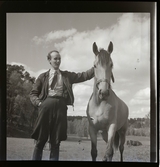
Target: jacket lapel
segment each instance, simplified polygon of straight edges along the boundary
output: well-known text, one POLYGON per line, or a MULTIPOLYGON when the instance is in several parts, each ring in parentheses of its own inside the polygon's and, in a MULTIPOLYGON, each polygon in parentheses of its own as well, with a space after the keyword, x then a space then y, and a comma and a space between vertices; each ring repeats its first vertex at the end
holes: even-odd
POLYGON ((48 96, 49 83, 49 71, 51 70, 48 70, 45 75, 44 81, 45 85, 45 91, 47 94, 48 96))

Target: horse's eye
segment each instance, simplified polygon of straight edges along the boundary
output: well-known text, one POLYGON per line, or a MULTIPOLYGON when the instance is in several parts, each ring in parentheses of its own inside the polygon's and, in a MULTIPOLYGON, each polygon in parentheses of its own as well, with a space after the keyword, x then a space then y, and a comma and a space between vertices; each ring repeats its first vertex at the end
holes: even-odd
POLYGON ((94 65, 94 68, 96 68, 96 65, 94 65))

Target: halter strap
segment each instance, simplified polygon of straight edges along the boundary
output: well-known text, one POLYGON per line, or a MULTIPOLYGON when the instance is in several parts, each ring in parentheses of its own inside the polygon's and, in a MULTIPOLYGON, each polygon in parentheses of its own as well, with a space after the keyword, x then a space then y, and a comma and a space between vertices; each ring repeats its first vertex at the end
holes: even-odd
POLYGON ((100 79, 96 82, 96 86, 98 90, 99 89, 98 84, 99 86, 99 83, 103 82, 107 82, 109 85, 110 87, 110 81, 109 83, 108 79, 104 78, 106 79, 100 79))

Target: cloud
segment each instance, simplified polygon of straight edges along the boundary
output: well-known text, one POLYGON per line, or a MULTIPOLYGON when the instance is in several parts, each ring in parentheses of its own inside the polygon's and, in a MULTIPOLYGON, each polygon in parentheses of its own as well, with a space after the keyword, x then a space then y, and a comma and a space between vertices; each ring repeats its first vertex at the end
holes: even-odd
POLYGON ((36 72, 34 72, 30 70, 29 73, 32 75, 30 76, 34 76, 36 78, 41 74, 49 70, 47 69, 42 69, 36 72))
POLYGON ((75 84, 73 90, 73 91, 75 98, 75 107, 79 110, 81 108, 86 108, 87 105, 93 90, 93 86, 86 85, 82 83, 78 83, 80 84, 75 84))
POLYGON ((139 99, 140 100, 149 100, 150 98, 150 89, 148 86, 147 88, 140 90, 135 94, 135 98, 139 99))
POLYGON ((73 28, 72 29, 66 30, 62 30, 54 31, 54 32, 52 31, 48 33, 41 37, 36 37, 38 36, 33 37, 32 41, 36 44, 38 45, 43 44, 47 44, 59 39, 64 38, 70 37, 71 36, 75 34, 77 30, 73 28))
POLYGON ((147 106, 151 103, 149 102, 150 100, 150 88, 149 87, 141 90, 140 90, 137 92, 136 93, 133 98, 134 99, 131 99, 129 103, 131 104, 129 105, 147 105, 147 106))
POLYGON ((24 64, 19 62, 10 62, 12 63, 6 63, 8 64, 21 66, 20 65, 24 66, 25 69, 26 67, 29 69, 31 68, 27 67, 27 65, 24 64))
POLYGON ((68 115, 73 115, 86 116, 86 111, 89 100, 93 90, 93 86, 89 84, 92 82, 93 84, 93 80, 89 80, 91 81, 82 82, 84 83, 75 84, 73 88, 74 95, 75 99, 74 107, 74 111, 73 112, 73 107, 68 106, 68 115))
POLYGON ((32 40, 34 43, 38 45, 43 43, 43 39, 37 36, 34 36, 32 40))
MULTIPOLYGON (((146 14, 146 17, 140 17, 140 15, 132 13, 125 13, 118 19, 117 23, 110 27, 102 28, 96 26, 93 30, 83 31, 79 32, 77 29, 73 28, 65 30, 52 31, 48 33, 41 37, 35 36, 32 40, 38 44, 50 45, 60 51, 62 57, 62 68, 72 70, 77 70, 82 68, 87 69, 88 67, 93 65, 94 57, 92 50, 92 46, 93 42, 97 43, 98 47, 107 49, 109 42, 112 41, 114 46, 114 51, 113 49, 112 57, 114 64, 116 68, 115 74, 120 78, 125 78, 122 76, 130 76, 131 73, 136 72, 136 77, 140 77, 144 71, 146 74, 146 66, 148 67, 150 59, 149 60, 150 49, 149 51, 150 45, 150 33, 149 29, 150 27, 150 23, 149 14, 146 14)), ((148 70, 146 75, 149 73, 149 67, 148 70)))
POLYGON ((134 114, 134 117, 140 117, 144 116, 148 113, 150 112, 150 88, 148 87, 143 89, 142 89, 136 92, 133 97, 129 102, 130 108, 130 115, 133 116, 134 114))
POLYGON ((18 66, 22 65, 27 72, 29 72, 30 76, 33 77, 37 78, 40 74, 47 71, 49 69, 42 69, 35 72, 32 70, 34 69, 32 69, 25 64, 17 62, 12 62, 8 64, 14 65, 18 65, 18 66))
POLYGON ((84 92, 86 96, 86 94, 88 91, 88 90, 92 89, 91 86, 86 85, 82 83, 78 83, 80 84, 75 84, 75 85, 73 89, 74 93, 75 93, 79 96, 85 95, 84 94, 84 92))
POLYGON ((130 101, 130 105, 133 105, 131 106, 136 105, 149 105, 149 100, 146 100, 142 99, 144 100, 135 99, 131 99, 130 101))
POLYGON ((137 118, 142 118, 147 115, 150 111, 150 108, 148 107, 143 107, 136 110, 132 110, 134 111, 130 112, 129 117, 132 118, 132 117, 137 118))
POLYGON ((114 90, 118 96, 122 98, 126 96, 130 93, 130 90, 129 90, 123 89, 125 90, 114 90))
POLYGON ((51 42, 51 41, 63 38, 66 38, 71 36, 75 34, 77 30, 72 28, 73 29, 65 30, 66 31, 62 30, 51 32, 45 35, 44 37, 46 40, 46 42, 51 42))

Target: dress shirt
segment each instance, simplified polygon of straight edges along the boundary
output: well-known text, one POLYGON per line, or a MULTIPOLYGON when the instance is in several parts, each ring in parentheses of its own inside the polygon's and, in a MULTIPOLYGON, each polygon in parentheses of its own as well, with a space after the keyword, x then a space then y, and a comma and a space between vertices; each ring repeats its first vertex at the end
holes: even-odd
POLYGON ((47 95, 52 96, 62 96, 63 92, 63 81, 62 76, 59 70, 50 69, 49 76, 49 93, 48 91, 49 94, 47 95), (57 82, 53 90, 51 90, 51 84, 53 80, 53 78, 55 74, 56 72, 57 74, 57 82))

